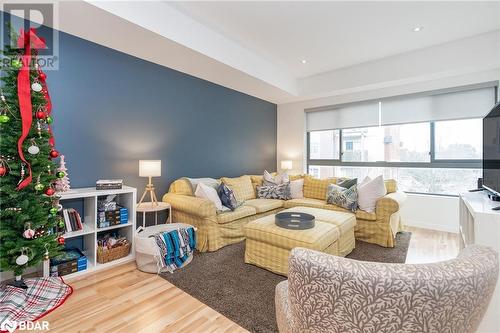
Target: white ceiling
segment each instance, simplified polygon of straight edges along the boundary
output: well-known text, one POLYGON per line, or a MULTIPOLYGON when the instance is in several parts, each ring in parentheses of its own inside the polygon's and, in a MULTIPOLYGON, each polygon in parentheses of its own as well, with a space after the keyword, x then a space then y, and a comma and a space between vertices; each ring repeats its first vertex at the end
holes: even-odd
POLYGON ((428 47, 500 29, 500 2, 459 2, 455 1, 435 2, 431 1, 405 2, 360 2, 356 1, 330 2, 241 2, 167 2, 171 6, 212 30, 226 37, 288 72, 296 78, 300 78, 428 47), (411 30, 417 26, 422 26, 423 30, 417 33, 411 30), (302 64, 301 59, 307 60, 307 64, 302 64))
POLYGON ((46 0, 58 3, 58 13, 54 28, 105 46, 277 104, 309 100, 320 97, 344 96, 405 85, 430 86, 431 81, 458 82, 453 79, 462 76, 467 84, 500 79, 500 2, 355 2, 173 2, 160 1, 46 0), (416 25, 425 27, 418 34, 411 31, 416 25), (306 65, 300 62, 306 58, 306 65))

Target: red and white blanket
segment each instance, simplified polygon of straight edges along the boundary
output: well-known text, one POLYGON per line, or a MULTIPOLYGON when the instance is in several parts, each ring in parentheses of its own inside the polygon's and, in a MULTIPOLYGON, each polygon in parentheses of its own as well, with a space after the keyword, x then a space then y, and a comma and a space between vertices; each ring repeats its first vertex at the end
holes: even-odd
POLYGON ((38 320, 61 305, 73 291, 72 287, 65 283, 61 277, 49 277, 47 278, 30 278, 24 280, 29 289, 21 289, 6 285, 0 285, 0 332, 12 332, 17 328, 22 328, 27 326, 31 322, 38 320))

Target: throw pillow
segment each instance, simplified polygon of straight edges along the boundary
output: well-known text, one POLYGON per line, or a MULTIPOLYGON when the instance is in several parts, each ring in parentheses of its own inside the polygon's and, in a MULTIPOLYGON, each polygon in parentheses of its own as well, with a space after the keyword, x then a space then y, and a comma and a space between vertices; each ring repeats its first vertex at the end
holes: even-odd
POLYGON ((355 179, 343 179, 343 180, 338 182, 336 185, 340 186, 344 188, 349 188, 353 186, 353 185, 357 185, 357 178, 353 178, 355 179))
POLYGON ((303 188, 304 184, 304 179, 296 179, 298 180, 294 180, 290 181, 290 186, 291 198, 294 199, 300 199, 304 198, 303 188))
POLYGON ((273 176, 266 170, 265 169, 263 176, 263 186, 270 186, 283 184, 289 182, 289 178, 287 174, 288 173, 281 173, 273 176))
POLYGON ((349 188, 345 188, 331 183, 328 187, 327 203, 336 205, 355 212, 358 206, 358 200, 357 185, 354 185, 349 188))
POLYGON ((225 177, 221 178, 222 183, 226 185, 233 191, 236 198, 239 202, 243 202, 243 201, 256 198, 255 192, 252 184, 250 176, 246 175, 240 177, 234 178, 229 178, 225 177))
POLYGON ((290 183, 284 183, 284 184, 269 186, 259 186, 257 189, 258 198, 261 199, 276 199, 287 200, 291 199, 290 187, 290 183))
POLYGON ((212 187, 200 182, 197 186, 195 191, 195 195, 196 197, 206 199, 212 202, 215 206, 217 211, 222 211, 223 209, 223 205, 221 200, 218 195, 217 190, 212 187))
POLYGON ((235 196, 233 191, 226 185, 225 184, 221 184, 218 189, 218 195, 223 205, 224 206, 234 211, 237 208, 241 205, 237 200, 235 196))
POLYGON ((185 178, 190 182, 194 193, 197 188, 198 184, 202 183, 215 189, 216 190, 217 190, 219 185, 220 185, 220 181, 216 179, 212 178, 185 178))
POLYGON ((376 207, 376 203, 381 197, 385 196, 387 192, 382 175, 380 175, 372 180, 368 177, 358 187, 358 205, 360 209, 370 213, 374 212, 376 207))

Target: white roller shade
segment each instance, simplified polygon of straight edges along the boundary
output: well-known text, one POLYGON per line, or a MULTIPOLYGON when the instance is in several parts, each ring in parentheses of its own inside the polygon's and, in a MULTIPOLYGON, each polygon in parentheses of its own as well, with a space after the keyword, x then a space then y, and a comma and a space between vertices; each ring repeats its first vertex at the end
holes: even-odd
POLYGON ((348 128, 358 127, 377 126, 379 121, 379 102, 370 102, 368 103, 364 103, 352 104, 344 107, 340 107, 328 110, 314 111, 309 111, 306 113, 307 123, 307 131, 311 131, 348 128))
POLYGON ((381 109, 381 125, 411 123, 429 121, 448 120, 470 118, 477 118, 485 116, 495 103, 495 87, 488 87, 471 90, 425 96, 395 98, 382 100, 381 109))

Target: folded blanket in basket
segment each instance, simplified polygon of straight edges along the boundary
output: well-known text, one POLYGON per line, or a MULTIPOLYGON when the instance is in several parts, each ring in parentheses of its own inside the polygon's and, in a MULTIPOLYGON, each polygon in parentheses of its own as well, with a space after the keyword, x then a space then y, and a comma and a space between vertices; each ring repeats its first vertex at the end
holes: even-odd
POLYGON ((161 267, 171 272, 182 266, 184 263, 192 254, 196 245, 196 237, 194 228, 190 227, 188 228, 181 228, 171 231, 163 232, 155 234, 154 236, 158 249, 160 260, 159 260, 161 267))

